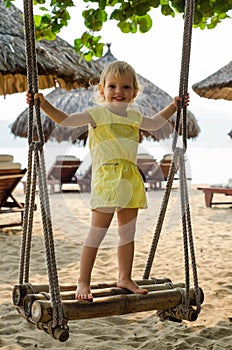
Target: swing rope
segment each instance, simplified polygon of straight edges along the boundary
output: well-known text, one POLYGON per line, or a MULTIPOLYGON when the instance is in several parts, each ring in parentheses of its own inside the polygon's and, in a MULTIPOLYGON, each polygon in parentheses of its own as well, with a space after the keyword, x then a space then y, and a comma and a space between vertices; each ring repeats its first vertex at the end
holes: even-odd
MULTIPOLYGON (((189 250, 191 256, 196 304, 197 308, 195 309, 198 315, 200 312, 200 293, 199 289, 193 239, 192 230, 187 184, 187 180, 185 168, 185 154, 187 147, 187 107, 181 103, 178 104, 177 114, 175 123, 173 141, 172 147, 173 151, 173 158, 167 179, 167 183, 160 210, 155 231, 153 237, 144 272, 143 278, 145 279, 149 278, 150 273, 157 248, 167 208, 175 173, 178 165, 180 172, 180 195, 182 222, 184 251, 185 275, 185 301, 184 310, 179 310, 182 316, 190 309, 190 284, 189 261, 189 250), (178 136, 180 132, 180 126, 182 120, 182 148, 177 146, 178 136)), ((185 6, 184 26, 182 50, 182 54, 179 89, 179 96, 185 96, 188 92, 188 84, 190 57, 193 19, 195 8, 195 4, 194 0, 187 0, 185 6)), ((160 316, 164 316, 165 313, 160 312, 160 316)))
MULTIPOLYGON (((28 119, 28 165, 25 204, 19 268, 19 285, 25 284, 30 286, 33 292, 33 287, 29 282, 29 270, 35 200, 36 184, 38 181, 40 205, 44 237, 50 296, 52 311, 52 320, 47 324, 38 325, 38 327, 43 329, 58 340, 57 330, 68 330, 67 321, 64 316, 57 271, 51 216, 46 178, 45 158, 43 148, 45 143, 40 113, 39 99, 34 102, 34 94, 38 92, 38 82, 37 63, 35 45, 33 6, 33 0, 24 0, 24 12, 25 40, 27 63, 28 89, 32 96, 32 102, 29 106, 28 119), (34 124, 36 125, 38 137, 38 141, 34 141, 34 124)), ((200 313, 200 291, 199 291, 190 215, 184 157, 187 147, 186 137, 187 129, 186 127, 187 109, 183 104, 179 103, 178 108, 173 141, 173 159, 168 176, 166 189, 165 191, 157 224, 144 273, 143 279, 148 279, 158 243, 170 195, 176 169, 178 164, 180 171, 180 186, 181 206, 185 260, 185 275, 186 295, 181 299, 185 300, 185 305, 177 306, 178 310, 174 312, 174 317, 178 314, 182 319, 186 311, 189 311, 190 297, 189 276, 189 250, 191 255, 193 270, 197 312, 200 313), (182 123, 183 148, 177 147, 177 135, 179 134, 180 122, 182 123)), ((180 97, 187 94, 192 26, 194 10, 194 0, 186 0, 185 21, 179 93, 180 97)), ((160 310, 161 317, 165 318, 165 310, 160 310)), ((62 341, 66 340, 68 336, 66 331, 62 336, 64 337, 62 341)))
POLYGON ((41 120, 39 100, 37 99, 34 107, 34 95, 38 90, 38 79, 34 27, 33 0, 24 0, 24 14, 25 40, 27 63, 28 91, 31 93, 33 102, 29 105, 28 120, 28 143, 29 147, 28 154, 28 165, 24 215, 23 218, 23 230, 21 242, 21 247, 19 269, 19 284, 29 284, 29 271, 33 221, 35 200, 36 184, 38 179, 39 195, 45 246, 49 286, 51 297, 51 301, 53 312, 53 318, 52 322, 49 326, 49 332, 52 334, 56 326, 65 327, 67 323, 63 316, 63 311, 60 293, 56 264, 54 243, 49 200, 46 178, 46 173, 45 160, 43 148, 45 141, 41 120), (34 137, 33 133, 34 127, 34 110, 35 112, 35 123, 38 133, 38 141, 34 141, 34 137))

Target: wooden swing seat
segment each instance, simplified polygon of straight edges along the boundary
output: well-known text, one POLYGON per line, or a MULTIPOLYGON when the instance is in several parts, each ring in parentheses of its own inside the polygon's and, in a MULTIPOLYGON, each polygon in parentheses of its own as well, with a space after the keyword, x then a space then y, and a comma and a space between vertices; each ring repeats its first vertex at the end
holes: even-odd
MULTIPOLYGON (((171 279, 163 278, 161 279, 152 279, 136 280, 137 284, 149 290, 147 294, 133 294, 126 289, 118 288, 115 283, 108 283, 92 284, 91 288, 94 299, 92 303, 84 303, 75 300, 75 285, 61 285, 60 288, 64 317, 68 320, 74 320, 99 317, 106 317, 116 315, 120 315, 145 311, 171 309, 179 305, 184 303, 185 295, 185 283, 172 284, 171 279)), ((13 292, 13 302, 17 307, 19 312, 31 322, 37 325, 48 325, 52 320, 52 307, 50 299, 49 289, 49 285, 37 285, 26 284, 15 286, 13 292)), ((190 305, 195 306, 196 304, 195 292, 193 288, 190 288, 190 305)), ((197 314, 193 308, 188 317, 189 322, 197 319, 197 314)), ((200 288, 200 299, 202 304, 204 297, 203 292, 200 288)))

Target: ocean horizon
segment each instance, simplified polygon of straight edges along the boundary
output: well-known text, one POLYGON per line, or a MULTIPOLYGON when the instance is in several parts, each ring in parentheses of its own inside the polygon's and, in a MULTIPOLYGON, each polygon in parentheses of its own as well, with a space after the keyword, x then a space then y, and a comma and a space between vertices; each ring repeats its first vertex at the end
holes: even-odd
MULTIPOLYGON (((215 147, 207 145, 205 146, 199 146, 193 143, 189 145, 186 154, 186 169, 187 177, 191 179, 191 184, 207 184, 211 185, 220 184, 220 185, 228 183, 228 181, 232 176, 232 153, 230 147, 215 147)), ((74 155, 82 161, 85 162, 89 162, 90 155, 89 154, 88 146, 74 145, 67 142, 58 143, 49 141, 44 145, 46 168, 47 172, 52 165, 57 155, 74 155)), ((28 156, 28 149, 26 141, 17 143, 15 139, 15 147, 0 147, 0 154, 10 154, 14 156, 14 161, 21 163, 22 168, 27 168, 28 156)), ((170 149, 167 145, 156 142, 146 141, 139 145, 138 153, 150 153, 159 162, 165 154, 171 153, 170 149)))

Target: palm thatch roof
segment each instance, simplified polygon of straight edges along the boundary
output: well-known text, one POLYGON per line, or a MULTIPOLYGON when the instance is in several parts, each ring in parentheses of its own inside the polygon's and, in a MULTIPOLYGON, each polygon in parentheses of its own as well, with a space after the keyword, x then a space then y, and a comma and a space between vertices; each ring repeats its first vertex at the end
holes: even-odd
MULTIPOLYGON (((88 63, 83 60, 80 64, 80 57, 75 51, 73 47, 61 38, 57 37, 54 41, 43 40, 36 43, 36 49, 38 65, 38 72, 39 88, 42 89, 59 86, 68 90, 75 88, 88 87, 90 79, 99 75, 98 65, 94 62, 88 63)), ((0 95, 13 94, 13 93, 22 92, 27 90, 27 82, 26 61, 24 37, 23 26, 23 14, 18 8, 13 5, 9 8, 5 8, 3 0, 0 0, 1 21, 0 22, 0 43, 1 47, 0 54, 0 95)))
MULTIPOLYGON (((91 97, 92 87, 87 90, 83 88, 69 91, 63 89, 57 88, 53 90, 53 91, 46 95, 46 99, 58 108, 64 111, 69 114, 81 111, 92 106, 93 104, 91 97)), ((72 141, 74 144, 77 140, 85 142, 87 138, 87 126, 75 128, 64 127, 60 126, 53 121, 41 110, 41 116, 44 135, 46 141, 49 139, 59 142, 66 141, 72 141)), ((28 114, 28 107, 16 119, 11 126, 11 132, 16 136, 27 137, 28 125, 27 126, 28 114)), ((37 129, 35 124, 34 129, 34 138, 37 139, 37 129)))
MULTIPOLYGON (((69 114, 84 110, 94 105, 92 98, 93 94, 93 88, 87 89, 77 89, 70 91, 59 89, 54 90, 45 97, 58 108, 69 114)), ((140 75, 138 75, 139 81, 143 89, 142 93, 136 101, 134 106, 144 115, 149 116, 153 115, 168 105, 173 99, 165 92, 140 75)), ((74 143, 82 141, 85 144, 87 137, 87 127, 73 128, 62 127, 56 124, 46 116, 44 112, 41 112, 42 123, 46 141, 48 139, 59 141, 58 142, 70 140, 74 143)), ((140 141, 144 138, 150 138, 154 140, 159 140, 168 138, 173 132, 173 128, 175 120, 175 116, 173 116, 170 121, 157 131, 152 131, 152 134, 144 130, 140 130, 140 141)), ((22 137, 27 137, 27 122, 28 108, 22 112, 11 126, 11 130, 14 135, 22 137)), ((199 126, 193 114, 189 110, 188 115, 188 138, 196 138, 200 131, 199 126)), ((112 54, 109 47, 108 52, 100 59, 98 61, 99 66, 104 67, 107 63, 117 60, 112 54)), ((34 133, 36 138, 36 127, 34 133)))
POLYGON ((219 99, 232 100, 232 61, 214 73, 203 80, 197 83, 195 83, 192 87, 195 92, 202 97, 205 97, 211 99, 219 99))

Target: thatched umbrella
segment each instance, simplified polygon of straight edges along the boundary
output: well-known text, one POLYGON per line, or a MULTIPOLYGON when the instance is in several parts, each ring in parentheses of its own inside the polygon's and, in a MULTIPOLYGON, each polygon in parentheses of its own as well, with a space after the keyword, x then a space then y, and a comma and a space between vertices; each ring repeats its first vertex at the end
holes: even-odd
MULTIPOLYGON (((84 60, 80 63, 80 57, 75 51, 73 47, 61 38, 57 37, 54 41, 43 40, 36 43, 36 50, 38 63, 39 87, 41 89, 49 88, 59 86, 68 90, 81 87, 89 87, 89 79, 99 75, 98 65, 94 62, 88 63, 84 60)), ((23 26, 23 15, 21 11, 12 4, 9 9, 5 7, 3 0, 0 0, 1 21, 0 22, 0 43, 1 47, 0 54, 0 95, 3 95, 26 91, 27 87, 26 59, 25 54, 25 48, 23 26)))
POLYGON ((205 97, 211 99, 219 99, 232 100, 232 61, 214 73, 203 80, 197 83, 195 83, 192 87, 195 92, 202 97, 205 97))
MULTIPOLYGON (((94 105, 92 100, 93 94, 93 88, 89 88, 88 90, 83 89, 79 89, 68 91, 56 89, 47 95, 46 98, 59 109, 63 110, 67 113, 74 113, 88 108, 94 105)), ((136 102, 134 107, 138 108, 143 115, 150 116, 167 106, 172 100, 171 96, 153 84, 148 80, 139 75, 138 76, 139 80, 142 87, 143 91, 136 102)), ((87 134, 87 127, 77 128, 68 128, 60 127, 52 121, 42 112, 41 114, 43 127, 46 140, 48 139, 53 139, 59 142, 66 140, 71 140, 72 142, 83 141, 85 145, 87 134)), ((172 134, 175 116, 172 116, 170 123, 166 123, 161 129, 155 131, 151 134, 143 130, 140 131, 141 141, 144 137, 156 140, 166 139, 172 134)), ((24 110, 18 117, 11 127, 11 130, 14 135, 22 137, 27 137, 27 110, 24 110)), ((193 138, 199 135, 200 129, 194 115, 190 112, 188 112, 188 137, 193 138)), ((97 61, 99 62, 103 68, 107 63, 117 60, 112 54, 109 46, 107 54, 97 61)))
MULTIPOLYGON (((45 96, 47 99, 58 108, 65 111, 67 113, 74 113, 82 110, 92 106, 93 103, 91 99, 92 88, 87 89, 77 89, 69 91, 62 89, 57 88, 45 96)), ((83 140, 84 144, 85 144, 87 137, 87 126, 76 128, 61 127, 50 119, 42 110, 41 112, 41 117, 44 135, 46 141, 49 139, 59 142, 71 140, 73 142, 79 141, 83 140)), ((11 126, 11 132, 16 136, 27 137, 28 123, 27 124, 28 112, 28 107, 16 119, 11 126)), ((35 126, 34 129, 35 140, 37 136, 37 131, 35 126)))
MULTIPOLYGON (((232 61, 214 73, 203 80, 199 82, 194 84, 192 87, 195 92, 202 97, 204 97, 210 99, 219 99, 232 100, 232 61)), ((232 129, 228 134, 232 139, 232 129)))

